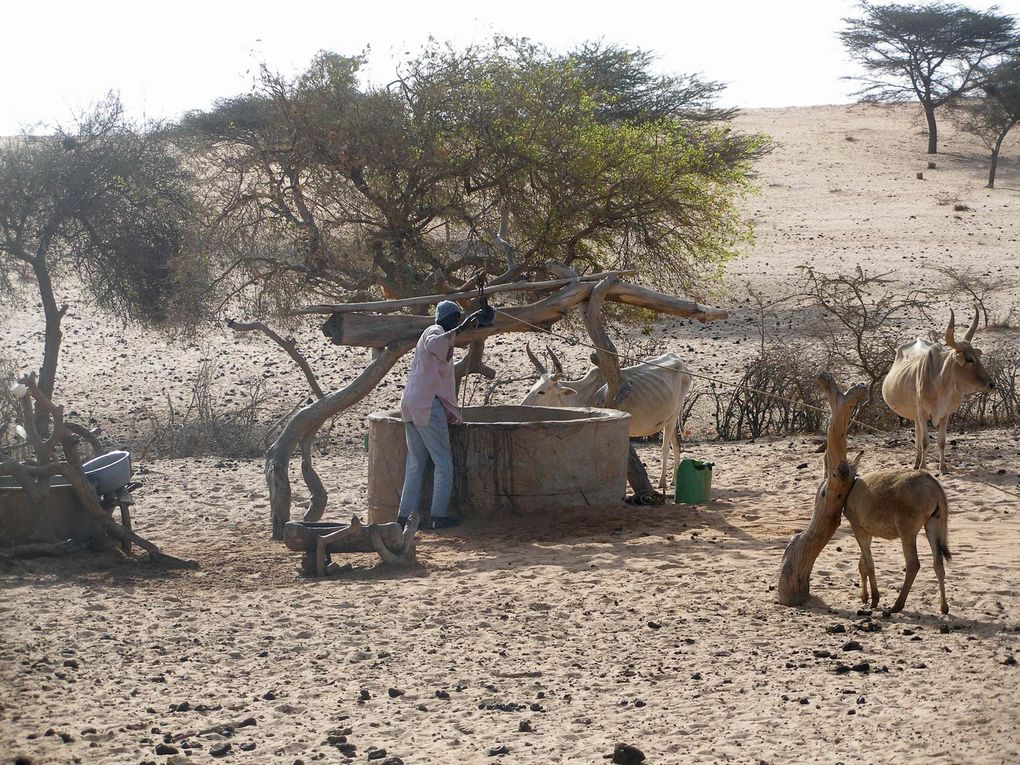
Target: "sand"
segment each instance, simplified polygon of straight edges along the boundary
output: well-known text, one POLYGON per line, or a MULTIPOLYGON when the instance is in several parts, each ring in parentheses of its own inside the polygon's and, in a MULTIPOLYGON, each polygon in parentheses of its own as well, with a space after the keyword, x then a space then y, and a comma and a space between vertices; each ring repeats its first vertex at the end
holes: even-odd
MULTIPOLYGON (((951 509, 947 617, 938 616, 938 591, 926 543, 920 540, 921 568, 904 612, 888 617, 860 605, 856 544, 845 523, 816 563, 808 608, 785 608, 774 603, 778 564, 790 535, 806 524, 821 469, 813 437, 780 438, 738 443, 714 443, 696 417, 686 447, 692 455, 716 462, 713 501, 704 506, 608 507, 577 513, 421 534, 419 570, 397 573, 378 569, 370 556, 353 556, 354 572, 317 582, 297 576, 297 556, 269 540, 268 502, 260 458, 138 459, 135 528, 170 552, 200 561, 198 572, 167 571, 143 562, 123 565, 92 554, 0 566, 0 764, 22 754, 47 763, 206 763, 227 745, 226 762, 278 763, 364 761, 419 763, 597 763, 621 741, 642 749, 649 763, 714 762, 1015 762, 1020 760, 1017 655, 1020 650, 1019 433, 1000 429, 953 434, 949 458, 969 471, 943 477, 951 509)), ((728 290, 707 298, 733 311, 728 322, 705 326, 669 319, 656 325, 649 341, 682 354, 694 370, 733 378, 756 340, 752 311, 741 301, 744 281, 771 295, 786 291, 800 266, 889 270, 906 286, 929 277, 925 267, 946 260, 1010 277, 1020 269, 1020 175, 1016 138, 1006 147, 997 190, 986 190, 981 148, 947 124, 936 169, 930 171, 913 109, 820 107, 750 111, 739 119, 741 128, 771 133, 779 146, 760 166, 761 193, 745 205, 757 224, 758 243, 729 268, 728 290)), ((66 324, 59 393, 70 410, 105 423, 111 443, 130 440, 171 401, 186 407, 189 384, 205 359, 216 360, 222 401, 241 400, 246 379, 259 379, 284 402, 301 397, 302 378, 277 351, 256 339, 215 332, 193 344, 167 343, 140 330, 97 321, 91 308, 73 299, 66 324)), ((394 403, 403 365, 368 399, 340 418, 318 466, 331 496, 326 520, 364 513, 366 456, 361 443, 366 412, 394 403)), ((331 347, 311 325, 296 335, 328 388, 341 385, 366 363, 367 352, 331 347)), ((851 436, 851 448, 866 448, 862 470, 909 464, 912 433, 851 436)), ((13 316, 0 324, 0 344, 26 367, 37 362, 40 339, 36 317, 13 316)), ((890 605, 902 581, 903 557, 896 542, 877 540, 873 547, 883 605, 890 605)), ((511 370, 527 369, 519 336, 494 342, 489 363, 511 370)), ((569 370, 580 372, 585 351, 557 343, 569 370)), ((521 380, 498 391, 507 401, 522 397, 529 383, 521 380)), ((658 446, 639 447, 652 475, 658 473, 658 446)), ((1014 331, 978 334, 985 346, 1017 338, 1014 331)), ((797 332, 778 315, 774 331, 797 332)), ((297 481, 295 513, 306 495, 297 481)))

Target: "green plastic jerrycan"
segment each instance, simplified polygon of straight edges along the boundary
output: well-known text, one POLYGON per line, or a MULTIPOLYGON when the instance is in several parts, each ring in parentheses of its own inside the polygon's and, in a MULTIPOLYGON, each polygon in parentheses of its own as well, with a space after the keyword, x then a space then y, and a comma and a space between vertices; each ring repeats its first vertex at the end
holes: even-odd
POLYGON ((709 501, 711 494, 712 468, 714 463, 684 458, 676 469, 675 480, 675 501, 679 503, 696 504, 704 503, 709 501))

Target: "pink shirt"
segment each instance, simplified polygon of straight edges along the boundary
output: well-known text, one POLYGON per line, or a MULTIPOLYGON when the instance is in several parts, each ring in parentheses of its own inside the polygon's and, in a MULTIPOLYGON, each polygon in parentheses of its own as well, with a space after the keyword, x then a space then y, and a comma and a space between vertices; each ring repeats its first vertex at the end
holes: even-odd
POLYGON ((433 400, 438 397, 447 411, 448 418, 453 422, 460 422, 460 411, 457 405, 453 355, 455 331, 446 332, 438 325, 432 325, 424 330, 417 344, 412 364, 401 399, 400 408, 402 419, 423 428, 429 424, 433 400))

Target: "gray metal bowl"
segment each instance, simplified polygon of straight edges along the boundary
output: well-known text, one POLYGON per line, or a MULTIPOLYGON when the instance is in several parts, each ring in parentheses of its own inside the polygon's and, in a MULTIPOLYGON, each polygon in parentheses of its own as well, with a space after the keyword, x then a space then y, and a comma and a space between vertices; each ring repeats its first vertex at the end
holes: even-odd
POLYGON ((113 451, 84 462, 82 466, 86 476, 95 486, 98 494, 105 494, 116 490, 130 483, 131 475, 130 453, 126 451, 113 451))

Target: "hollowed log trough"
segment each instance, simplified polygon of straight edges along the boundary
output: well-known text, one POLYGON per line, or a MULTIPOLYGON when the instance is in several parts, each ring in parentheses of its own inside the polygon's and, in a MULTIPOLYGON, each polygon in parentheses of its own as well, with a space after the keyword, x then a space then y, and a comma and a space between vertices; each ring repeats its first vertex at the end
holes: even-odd
POLYGON ((331 555, 342 553, 377 553, 385 564, 399 566, 409 566, 415 564, 415 536, 421 517, 415 512, 403 530, 398 523, 362 523, 357 516, 353 516, 350 523, 290 521, 285 525, 284 542, 289 549, 303 554, 300 571, 309 576, 321 576, 338 571, 341 567, 332 561, 331 555))

